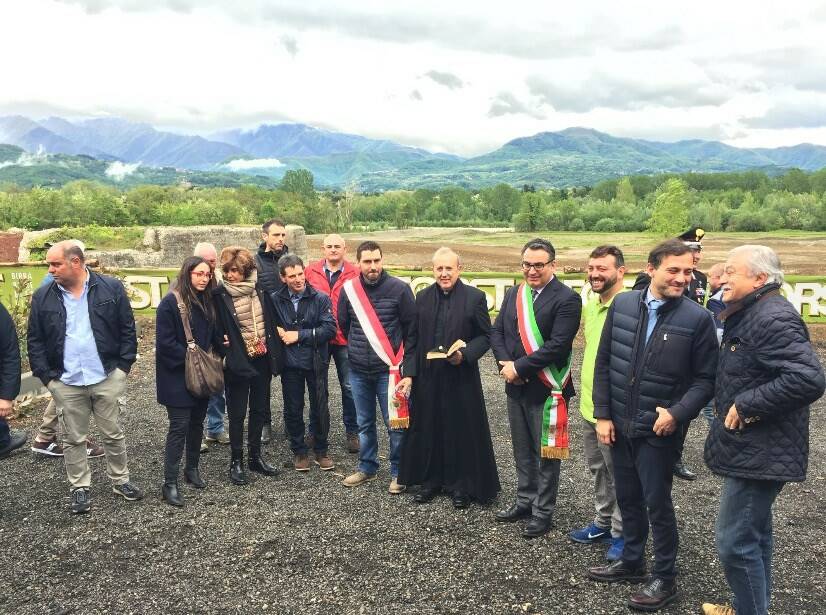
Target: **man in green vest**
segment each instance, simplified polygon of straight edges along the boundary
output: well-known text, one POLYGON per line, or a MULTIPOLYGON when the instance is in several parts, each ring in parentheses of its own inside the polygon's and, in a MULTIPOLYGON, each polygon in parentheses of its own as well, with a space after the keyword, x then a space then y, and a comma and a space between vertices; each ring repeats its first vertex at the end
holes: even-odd
POLYGON ((600 443, 597 437, 592 396, 596 355, 608 310, 615 296, 624 290, 623 281, 626 270, 623 253, 617 246, 603 245, 593 249, 588 261, 587 278, 593 292, 582 313, 582 321, 585 344, 581 374, 581 390, 579 407, 582 418, 582 435, 585 458, 594 480, 596 516, 590 524, 569 534, 572 541, 583 544, 606 543, 610 545, 606 556, 609 561, 616 561, 621 557, 624 544, 622 533, 622 518, 615 494, 611 447, 600 443))

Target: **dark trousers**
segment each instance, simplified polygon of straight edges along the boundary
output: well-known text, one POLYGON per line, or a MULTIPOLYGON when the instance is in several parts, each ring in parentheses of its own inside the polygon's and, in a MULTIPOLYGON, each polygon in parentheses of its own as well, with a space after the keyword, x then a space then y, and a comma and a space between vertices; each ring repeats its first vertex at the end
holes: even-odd
POLYGON ((676 450, 675 463, 682 459, 683 452, 685 443, 688 433, 690 427, 690 423, 678 423, 676 431, 676 438, 677 446, 676 450))
POLYGON ((0 418, 0 448, 9 444, 10 438, 10 431, 7 422, 5 418, 0 418))
POLYGON ((270 412, 270 387, 272 376, 268 357, 265 355, 249 361, 257 373, 253 378, 226 377, 225 386, 226 400, 229 419, 229 432, 232 460, 243 458, 243 433, 244 421, 249 407, 248 438, 249 451, 260 451, 261 445, 261 434, 263 426, 268 420, 270 412))
POLYGON ((678 544, 678 533, 671 493, 673 476, 672 468, 676 458, 676 449, 673 442, 665 446, 654 446, 645 438, 628 439, 618 432, 613 448, 614 474, 615 488, 623 522, 623 533, 625 544, 622 559, 632 564, 643 563, 650 522, 655 560, 653 576, 667 581, 676 578, 676 559, 678 544))
POLYGON ((521 508, 531 508, 533 516, 543 519, 551 519, 555 509, 558 491, 560 470, 561 463, 559 459, 542 459, 540 445, 542 428, 544 403, 535 403, 527 401, 523 398, 518 399, 507 397, 507 408, 512 440, 512 444, 517 473, 517 494, 516 503, 521 508))
POLYGON ((164 483, 176 483, 178 479, 180 460, 186 448, 185 468, 190 469, 198 468, 204 419, 206 414, 208 400, 204 399, 191 407, 178 407, 166 406, 169 420, 169 427, 166 439, 164 471, 164 483))
MULTIPOLYGON (((342 420, 347 434, 358 434, 358 425, 354 400, 351 386, 349 380, 349 374, 350 368, 348 350, 347 345, 339 345, 329 344, 329 351, 331 362, 334 361, 338 380, 340 385, 342 400, 342 420)), ((314 429, 313 419, 311 415, 310 422, 310 429, 314 429)))
POLYGON ((324 403, 319 403, 318 386, 326 386, 326 382, 319 382, 317 376, 313 370, 306 370, 294 368, 285 368, 281 375, 285 425, 290 442, 290 448, 294 454, 305 454, 308 450, 304 440, 305 424, 303 419, 304 407, 304 397, 305 383, 309 399, 310 413, 310 432, 315 438, 314 451, 319 454, 326 454, 328 447, 328 438, 330 422, 329 409, 328 405, 324 403))

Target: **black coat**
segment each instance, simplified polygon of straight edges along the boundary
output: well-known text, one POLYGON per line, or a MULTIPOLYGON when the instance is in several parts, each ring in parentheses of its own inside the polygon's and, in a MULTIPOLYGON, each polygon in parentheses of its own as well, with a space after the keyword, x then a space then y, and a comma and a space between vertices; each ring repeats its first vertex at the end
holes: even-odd
MULTIPOLYGON (((534 312, 544 343, 537 351, 526 356, 518 330, 516 305, 519 285, 512 287, 507 291, 491 332, 491 348, 497 361, 513 361, 517 373, 526 381, 524 385, 506 384, 506 395, 515 399, 524 396, 531 403, 543 403, 550 392, 537 376, 538 372, 553 363, 558 369, 564 367, 572 350, 572 344, 579 327, 582 304, 581 297, 554 276, 534 302, 534 312)), ((562 392, 567 402, 575 393, 572 378, 562 392)))
POLYGON ((299 301, 297 313, 292 303, 288 286, 284 286, 279 291, 270 293, 277 325, 286 330, 299 332, 298 342, 294 344, 284 345, 284 367, 308 370, 314 369, 314 354, 318 354, 321 363, 328 362, 328 343, 336 334, 336 322, 333 316, 330 297, 307 284, 299 301))
POLYGON ((14 400, 19 393, 21 384, 21 358, 18 337, 14 323, 6 308, 0 302, 0 400, 14 400))
MULTIPOLYGON (((118 279, 89 271, 88 294, 88 306, 90 321, 99 357, 106 374, 118 368, 128 373, 137 356, 137 341, 135 323, 131 306, 123 284, 118 279)), ((38 288, 33 295, 28 325, 28 353, 33 374, 46 384, 62 375, 64 371, 63 359, 66 329, 66 313, 61 292, 55 281, 38 288)))
POLYGON ((616 295, 607 315, 595 363, 593 396, 595 418, 611 419, 626 438, 644 437, 657 446, 673 445, 678 433, 658 438, 652 429, 657 417, 656 406, 666 408, 679 423, 688 424, 712 397, 716 362, 717 337, 711 313, 684 296, 668 300, 659 308, 657 320, 649 341, 645 343, 648 315, 644 291, 630 291, 616 295))
MULTIPOLYGON (((398 350, 400 345, 404 340, 405 350, 401 371, 402 377, 415 375, 415 356, 417 340, 416 329, 416 306, 414 297, 409 285, 383 271, 375 285, 364 284, 365 292, 376 313, 379 320, 386 333, 394 351, 398 350)), ((388 367, 373 350, 344 290, 341 291, 337 312, 339 326, 348 343, 348 354, 351 368, 366 374, 378 374, 388 372, 388 367)), ((359 278, 352 280, 355 284, 359 283, 359 278)))
POLYGON ((442 340, 436 340, 436 320, 441 290, 435 283, 416 296, 418 343, 416 353, 417 369, 412 388, 410 422, 401 456, 399 481, 409 485, 422 484, 468 495, 481 502, 487 502, 496 496, 500 487, 480 377, 478 362, 488 349, 491 324, 485 294, 476 288, 465 285, 459 280, 453 289, 446 307, 442 340), (456 367, 444 360, 426 360, 427 351, 441 344, 448 347, 459 338, 468 344, 461 352, 464 360, 456 367))
POLYGON ((280 257, 288 253, 290 249, 285 245, 282 250, 278 252, 266 251, 266 243, 262 242, 259 246, 258 252, 255 255, 255 260, 258 277, 258 284, 265 292, 272 292, 280 290, 284 285, 280 275, 280 271, 277 264, 280 257))
POLYGON ((778 293, 779 284, 769 284, 749 295, 739 305, 729 306, 723 314, 725 321, 723 341, 720 350, 715 393, 715 414, 705 446, 705 461, 711 470, 720 475, 759 480, 802 481, 806 477, 809 443, 809 405, 821 397, 826 386, 823 369, 810 341, 808 330, 794 307, 778 293), (727 430, 722 422, 733 404, 744 426, 736 431, 727 430))
MULTIPOLYGON (((229 340, 229 346, 221 346, 221 351, 225 357, 225 364, 224 369, 226 377, 230 379, 243 379, 254 378, 257 373, 248 356, 232 298, 222 284, 212 291, 217 317, 216 322, 217 334, 220 340, 225 334, 229 340)), ((269 296, 258 284, 255 289, 262 306, 266 336, 267 355, 270 366, 270 370, 273 375, 280 374, 283 367, 283 344, 277 333, 273 305, 269 296)))
MULTIPOLYGON (((171 292, 166 294, 159 304, 156 313, 156 393, 158 403, 166 406, 179 407, 193 407, 203 402, 190 395, 185 384, 185 359, 187 351, 187 342, 176 297, 171 292)), ((190 325, 194 340, 203 350, 214 348, 220 352, 221 341, 217 336, 217 331, 214 321, 209 321, 201 310, 194 306, 190 315, 190 325)))

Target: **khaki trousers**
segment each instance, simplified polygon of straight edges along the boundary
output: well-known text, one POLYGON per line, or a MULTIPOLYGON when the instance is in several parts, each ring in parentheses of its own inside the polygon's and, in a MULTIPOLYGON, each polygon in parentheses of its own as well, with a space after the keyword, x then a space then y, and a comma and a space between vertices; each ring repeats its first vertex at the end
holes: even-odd
POLYGON ((57 408, 53 398, 52 398, 44 412, 43 418, 38 430, 37 439, 42 442, 47 442, 56 439, 58 435, 58 428, 59 424, 57 408))
POLYGON ((58 417, 63 433, 64 460, 68 479, 72 489, 90 486, 91 478, 86 449, 90 418, 94 415, 105 453, 107 475, 114 484, 121 484, 129 481, 124 432, 120 423, 120 407, 118 401, 124 390, 127 376, 121 369, 115 369, 100 383, 87 386, 76 386, 66 385, 56 379, 47 384, 56 405, 58 417))

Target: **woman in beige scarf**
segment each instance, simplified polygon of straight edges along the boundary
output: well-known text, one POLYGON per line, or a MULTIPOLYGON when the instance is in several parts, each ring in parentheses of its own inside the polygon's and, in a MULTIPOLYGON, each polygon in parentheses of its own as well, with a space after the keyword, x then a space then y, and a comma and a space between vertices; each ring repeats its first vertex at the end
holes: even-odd
POLYGON ((228 247, 221 251, 220 261, 223 274, 223 283, 215 292, 215 304, 219 322, 226 339, 225 383, 231 453, 230 481, 242 485, 248 483, 243 462, 243 425, 249 408, 248 440, 249 470, 274 477, 279 471, 261 456, 261 433, 263 425, 270 422, 270 388, 272 376, 280 374, 282 343, 275 330, 270 298, 257 286, 257 274, 252 254, 246 248, 228 247))

